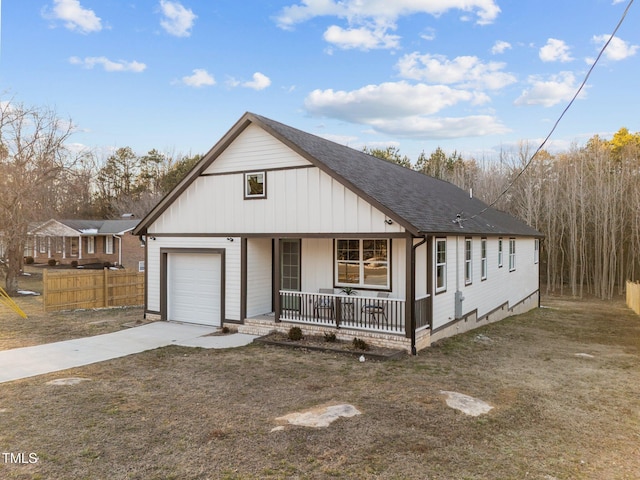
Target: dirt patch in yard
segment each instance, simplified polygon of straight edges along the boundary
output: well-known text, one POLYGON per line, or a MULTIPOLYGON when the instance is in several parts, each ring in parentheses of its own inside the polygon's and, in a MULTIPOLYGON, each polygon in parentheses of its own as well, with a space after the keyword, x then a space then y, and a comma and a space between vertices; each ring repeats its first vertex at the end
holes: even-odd
POLYGON ((0 442, 3 452, 35 454, 38 462, 27 464, 0 463, 0 478, 193 479, 333 478, 348 479, 632 479, 640 477, 640 319, 619 301, 611 302, 542 299, 546 307, 441 342, 416 356, 384 362, 365 362, 343 355, 257 345, 221 351, 172 346, 81 368, 4 384, 0 390, 0 442), (279 418, 297 411, 339 403, 355 405, 362 414, 337 420, 327 427, 318 429, 288 425, 285 430, 271 433, 279 418), (475 418, 447 406, 443 390, 482 399, 495 408, 475 418), (74 385, 46 385, 50 380, 74 377, 91 379, 74 385), (575 353, 587 353, 594 358, 578 357, 575 353))

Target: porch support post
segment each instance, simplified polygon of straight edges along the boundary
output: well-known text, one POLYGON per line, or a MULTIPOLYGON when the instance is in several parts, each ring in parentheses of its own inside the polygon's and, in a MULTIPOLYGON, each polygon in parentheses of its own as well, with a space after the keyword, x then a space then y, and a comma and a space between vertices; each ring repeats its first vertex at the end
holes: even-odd
POLYGON ((281 238, 274 238, 273 249, 273 280, 274 298, 273 300, 275 316, 275 321, 280 323, 281 309, 280 300, 281 276, 280 268, 281 270, 280 248, 281 238))
POLYGON ((240 295, 240 322, 244 323, 247 313, 247 274, 248 270, 247 259, 247 247, 248 245, 246 237, 241 237, 241 272, 240 295))
POLYGON ((426 253, 427 261, 427 275, 426 279, 427 293, 430 297, 427 299, 428 307, 428 312, 427 312, 429 328, 433 330, 433 302, 435 294, 434 283, 435 272, 434 269, 434 258, 433 241, 434 237, 431 235, 427 237, 427 249, 426 253))
MULTIPOLYGON (((405 306, 405 337, 414 339, 415 333, 414 303, 415 301, 415 253, 413 247, 413 236, 407 236, 405 242, 405 251, 406 255, 405 266, 406 279, 405 306)), ((415 342, 412 342, 412 347, 414 346, 415 342)))

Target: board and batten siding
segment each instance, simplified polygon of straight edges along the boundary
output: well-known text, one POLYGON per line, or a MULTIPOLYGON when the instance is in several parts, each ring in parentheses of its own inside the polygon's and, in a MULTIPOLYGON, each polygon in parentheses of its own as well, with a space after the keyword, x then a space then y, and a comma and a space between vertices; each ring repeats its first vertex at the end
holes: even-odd
POLYGON ((240 320, 240 253, 241 243, 238 237, 232 242, 224 238, 198 237, 158 237, 153 240, 149 234, 147 244, 147 263, 146 267, 147 279, 147 310, 151 312, 160 312, 161 304, 160 294, 161 290, 160 279, 160 264, 161 260, 160 253, 160 248, 204 248, 225 249, 225 318, 231 320, 240 320))
POLYGON ((206 174, 214 174, 244 171, 250 171, 279 168, 286 168, 304 166, 311 166, 310 162, 292 150, 284 144, 258 126, 251 124, 226 148, 204 172, 206 174))
MULTIPOLYGON (((316 293, 322 288, 333 288, 335 284, 334 277, 335 258, 334 253, 334 239, 327 239, 303 238, 301 254, 302 292, 316 293)), ((405 240, 393 238, 391 249, 391 285, 392 289, 389 294, 390 298, 405 299, 406 289, 405 266, 406 262, 405 249, 405 240)), ((359 296, 375 297, 378 292, 370 290, 358 290, 359 296)), ((340 293, 340 287, 335 287, 335 293, 340 293)), ((365 234, 362 238, 366 238, 365 234)))
POLYGON ((405 231, 398 223, 385 224, 386 215, 335 180, 290 148, 257 126, 251 125, 240 134, 184 192, 169 206, 149 228, 149 233, 218 233, 222 235, 234 233, 318 233, 347 232, 351 233, 384 232, 396 233, 405 231), (244 199, 244 172, 266 171, 266 199, 244 199))
POLYGON ((272 312, 272 240, 269 238, 251 238, 247 240, 247 317, 250 317, 267 313, 272 312))
MULTIPOLYGON (((465 237, 461 235, 458 239, 459 277, 459 287, 464 298, 462 305, 462 314, 465 315, 477 309, 477 317, 481 318, 506 302, 510 308, 518 302, 523 300, 538 289, 538 264, 534 264, 534 238, 516 238, 516 270, 509 272, 509 236, 503 237, 503 266, 498 268, 498 237, 487 237, 487 255, 488 267, 486 280, 481 280, 481 236, 472 236, 472 284, 465 285, 464 269, 465 237)), ((436 329, 455 320, 456 262, 456 236, 447 236, 447 291, 434 295, 433 310, 433 328, 436 329)))
POLYGON ((172 233, 218 233, 222 235, 236 233, 282 233, 292 234, 301 233, 397 233, 405 230, 395 222, 388 226, 385 214, 316 167, 296 169, 267 171, 266 191, 267 199, 244 199, 244 177, 243 173, 198 177, 149 228, 149 234, 172 233))

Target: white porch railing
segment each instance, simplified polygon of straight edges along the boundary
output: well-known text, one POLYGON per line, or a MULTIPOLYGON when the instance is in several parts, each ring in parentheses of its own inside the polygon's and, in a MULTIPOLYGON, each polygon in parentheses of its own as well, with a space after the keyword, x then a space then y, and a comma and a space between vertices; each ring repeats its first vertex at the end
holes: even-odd
POLYGON ((405 334, 405 301, 400 299, 368 297, 357 295, 325 294, 289 291, 280 291, 280 320, 300 322, 318 325, 360 329, 396 334, 405 334))

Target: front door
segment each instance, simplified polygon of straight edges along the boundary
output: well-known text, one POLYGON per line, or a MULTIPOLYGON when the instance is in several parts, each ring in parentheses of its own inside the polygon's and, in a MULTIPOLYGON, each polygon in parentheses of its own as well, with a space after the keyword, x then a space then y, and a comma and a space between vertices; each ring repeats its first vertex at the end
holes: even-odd
MULTIPOLYGON (((280 276, 280 285, 282 290, 297 291, 301 291, 301 271, 300 273, 301 241, 298 239, 282 239, 280 243, 280 257, 281 261, 280 276)), ((299 310, 299 297, 283 297, 281 308, 289 310, 299 310)))

